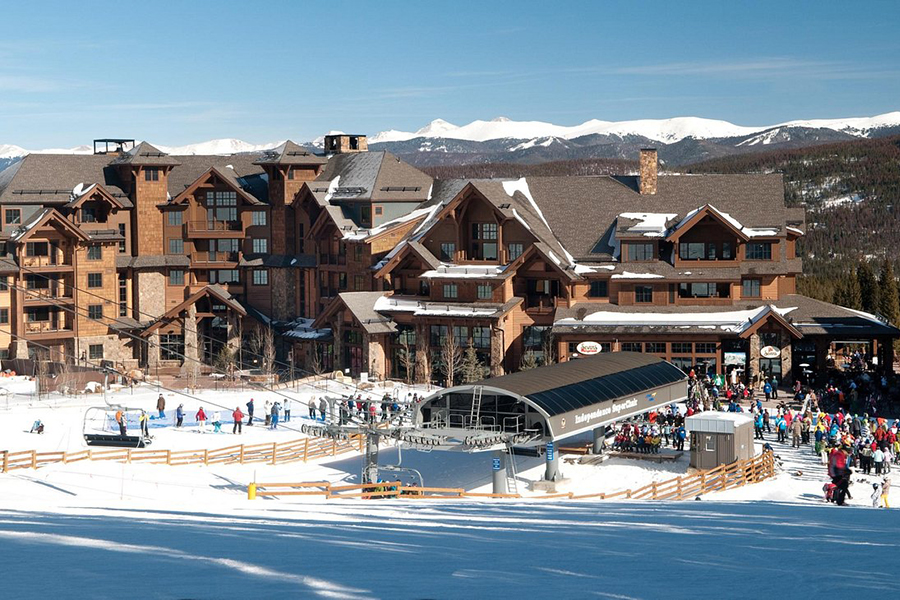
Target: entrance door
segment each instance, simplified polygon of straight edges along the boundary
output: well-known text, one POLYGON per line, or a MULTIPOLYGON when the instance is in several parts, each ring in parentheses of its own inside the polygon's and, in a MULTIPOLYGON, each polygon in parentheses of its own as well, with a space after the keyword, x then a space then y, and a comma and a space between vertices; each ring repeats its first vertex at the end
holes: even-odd
POLYGON ((782 381, 782 371, 781 358, 764 358, 760 357, 759 361, 761 374, 765 377, 770 377, 774 375, 779 381, 782 381))

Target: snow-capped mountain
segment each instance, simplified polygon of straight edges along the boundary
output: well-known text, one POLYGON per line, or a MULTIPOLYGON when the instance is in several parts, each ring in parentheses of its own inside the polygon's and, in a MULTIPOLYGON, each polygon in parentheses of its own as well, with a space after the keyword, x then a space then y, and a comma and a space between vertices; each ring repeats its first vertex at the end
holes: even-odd
POLYGON ((252 144, 241 140, 229 138, 217 139, 199 143, 180 146, 166 146, 153 144, 163 152, 173 155, 226 155, 239 153, 254 152, 271 149, 283 144, 285 140, 264 144, 252 144))
POLYGON ((400 142, 420 138, 441 138, 483 142, 483 141, 512 138, 523 140, 552 137, 570 139, 594 134, 620 136, 636 135, 655 141, 670 144, 690 137, 696 139, 731 138, 750 135, 779 127, 799 127, 815 129, 828 129, 856 136, 866 137, 882 128, 900 126, 900 111, 870 117, 815 120, 798 120, 774 125, 758 126, 739 126, 726 121, 692 117, 679 117, 667 119, 648 119, 616 122, 593 120, 574 126, 562 126, 540 121, 513 121, 502 116, 489 121, 477 120, 462 126, 457 126, 438 118, 415 132, 392 130, 382 132, 370 137, 370 143, 400 142))

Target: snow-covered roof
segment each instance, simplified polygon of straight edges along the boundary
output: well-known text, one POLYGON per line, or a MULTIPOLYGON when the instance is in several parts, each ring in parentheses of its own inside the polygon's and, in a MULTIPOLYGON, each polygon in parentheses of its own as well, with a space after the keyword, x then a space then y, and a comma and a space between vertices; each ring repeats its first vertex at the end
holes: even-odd
POLYGON ((377 312, 410 312, 417 316, 448 316, 471 317, 487 317, 496 315, 499 309, 494 305, 487 305, 483 307, 453 303, 418 300, 388 296, 383 296, 376 301, 373 308, 377 312))
POLYGON ((726 412, 718 411, 704 411, 685 418, 685 426, 688 431, 696 432, 717 433, 732 433, 742 425, 752 423, 753 419, 745 413, 726 412))
POLYGON ((567 317, 556 321, 553 326, 576 327, 590 325, 613 326, 659 326, 682 327, 697 327, 739 334, 751 327, 761 318, 771 310, 782 317, 796 309, 792 307, 780 308, 768 305, 751 309, 730 311, 681 313, 669 312, 637 312, 633 313, 603 310, 586 315, 581 319, 567 317))
POLYGON ((437 269, 426 271, 420 277, 425 279, 438 278, 463 278, 482 279, 497 278, 502 276, 507 266, 483 265, 462 265, 443 263, 437 269))
POLYGON ((726 212, 720 210, 710 204, 706 204, 695 209, 687 213, 681 221, 668 231, 667 236, 677 231, 690 221, 696 214, 705 209, 709 210, 736 229, 749 238, 756 237, 769 237, 778 235, 779 231, 777 228, 757 228, 744 226, 741 222, 726 212))
POLYGON ((619 218, 638 222, 636 224, 628 226, 625 230, 629 233, 641 234, 647 237, 664 237, 667 230, 667 224, 671 221, 677 218, 677 214, 671 213, 651 213, 627 212, 618 214, 619 218))

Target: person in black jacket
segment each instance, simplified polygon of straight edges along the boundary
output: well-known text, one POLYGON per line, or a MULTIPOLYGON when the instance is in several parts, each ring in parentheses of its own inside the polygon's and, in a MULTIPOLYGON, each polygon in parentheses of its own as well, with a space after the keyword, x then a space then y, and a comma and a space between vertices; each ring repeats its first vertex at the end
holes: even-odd
POLYGON ((247 410, 248 416, 248 421, 247 425, 252 427, 253 423, 254 405, 254 400, 251 398, 248 403, 246 403, 247 410))

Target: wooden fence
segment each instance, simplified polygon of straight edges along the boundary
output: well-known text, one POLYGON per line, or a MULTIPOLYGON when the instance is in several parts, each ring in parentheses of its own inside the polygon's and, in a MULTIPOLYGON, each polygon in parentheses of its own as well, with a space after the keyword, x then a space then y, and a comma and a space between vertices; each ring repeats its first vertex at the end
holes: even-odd
POLYGON ((322 438, 305 438, 288 442, 247 445, 243 444, 214 449, 188 450, 182 451, 120 448, 97 450, 91 448, 74 452, 38 452, 34 450, 14 452, 0 451, 0 457, 3 473, 18 469, 36 468, 59 463, 66 464, 85 460, 176 465, 202 464, 265 463, 274 465, 301 461, 305 462, 328 456, 334 456, 353 451, 362 452, 366 438, 360 434, 352 434, 345 440, 334 440, 322 438))
MULTIPOLYGON (((775 462, 772 452, 766 452, 756 457, 685 476, 680 476, 661 482, 654 482, 643 487, 608 493, 577 494, 570 492, 526 497, 530 500, 568 499, 616 499, 681 500, 692 499, 703 494, 735 488, 765 480, 775 475, 775 462)), ((517 494, 497 494, 468 492, 460 488, 445 488, 404 486, 399 482, 334 486, 327 482, 304 482, 300 483, 255 483, 255 497, 299 496, 322 496, 326 499, 355 498, 396 498, 411 499, 442 498, 446 499, 479 497, 498 498, 523 498, 517 494)))

